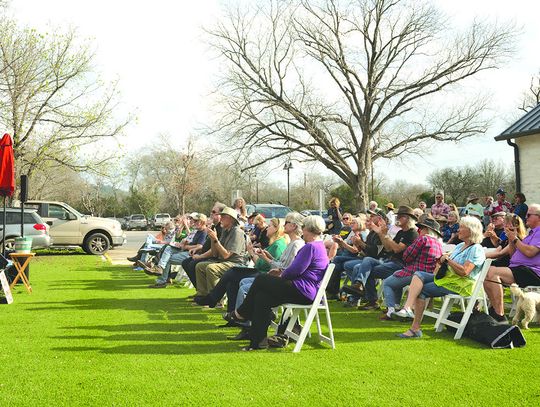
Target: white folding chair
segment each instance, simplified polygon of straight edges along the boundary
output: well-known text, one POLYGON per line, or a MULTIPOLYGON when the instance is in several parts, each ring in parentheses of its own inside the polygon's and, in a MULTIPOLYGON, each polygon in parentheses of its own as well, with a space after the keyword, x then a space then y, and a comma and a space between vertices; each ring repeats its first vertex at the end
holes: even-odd
POLYGON ((334 269, 335 265, 331 263, 327 268, 313 303, 308 305, 294 304, 282 304, 284 316, 290 313, 290 318, 284 333, 284 334, 297 341, 293 353, 301 352, 300 351, 306 338, 310 332, 311 325, 316 318, 319 341, 328 343, 334 350, 335 344, 329 309, 325 291, 330 278, 334 269), (293 332, 293 328, 302 310, 307 313, 304 325, 299 335, 293 332), (326 319, 329 331, 329 337, 322 334, 318 310, 324 310, 326 315, 326 319))
POLYGON ((484 313, 485 311, 487 314, 487 304, 483 288, 483 284, 492 261, 492 259, 486 259, 473 287, 471 296, 466 297, 456 294, 445 295, 443 303, 435 324, 435 328, 436 332, 441 332, 443 328, 443 325, 451 326, 457 329, 454 339, 460 339, 468 322, 477 301, 478 300, 483 300, 484 313), (463 308, 463 303, 467 304, 464 310, 463 316, 460 322, 451 321, 447 319, 452 309, 452 307, 456 302, 460 302, 463 308))
POLYGON ((182 284, 183 283, 185 287, 190 288, 194 288, 187 274, 182 266, 180 265, 173 264, 172 266, 171 264, 171 272, 177 272, 177 277, 176 275, 175 281, 176 281, 182 284))

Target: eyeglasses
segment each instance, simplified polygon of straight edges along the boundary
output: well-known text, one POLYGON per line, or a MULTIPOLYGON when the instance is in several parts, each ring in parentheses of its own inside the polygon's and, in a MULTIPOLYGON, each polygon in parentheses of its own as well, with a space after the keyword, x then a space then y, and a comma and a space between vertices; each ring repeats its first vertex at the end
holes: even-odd
POLYGON ((527 213, 526 216, 526 218, 529 218, 531 216, 539 216, 540 218, 540 214, 535 214, 527 213))

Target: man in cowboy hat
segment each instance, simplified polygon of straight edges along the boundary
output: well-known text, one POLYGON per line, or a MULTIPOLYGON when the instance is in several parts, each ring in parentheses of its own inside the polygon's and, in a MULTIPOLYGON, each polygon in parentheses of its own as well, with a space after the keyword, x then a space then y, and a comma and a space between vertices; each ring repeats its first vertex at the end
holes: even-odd
POLYGON ((376 259, 369 257, 364 258, 360 264, 354 267, 353 274, 354 280, 365 282, 365 292, 367 304, 360 309, 369 310, 378 309, 376 283, 377 279, 385 279, 404 266, 402 255, 404 251, 418 236, 415 222, 418 220, 411 207, 405 206, 400 206, 397 215, 398 223, 401 228, 393 239, 388 235, 388 227, 385 225, 373 225, 372 229, 380 238, 385 250, 391 255, 385 259, 376 259))
POLYGON ((222 275, 229 269, 234 266, 244 264, 247 250, 247 244, 246 237, 240 227, 238 219, 238 212, 231 207, 224 207, 221 212, 221 220, 222 232, 219 238, 214 230, 210 228, 207 229, 207 235, 211 242, 211 246, 209 250, 201 256, 213 258, 211 260, 199 262, 196 266, 196 280, 197 296, 206 296, 217 283, 222 275))
POLYGON ((482 218, 484 209, 480 203, 479 205, 479 199, 477 195, 473 193, 472 193, 468 196, 467 200, 467 204, 465 208, 465 213, 474 216, 482 218))
POLYGON ((437 219, 437 217, 444 216, 448 217, 448 211, 449 213, 450 209, 449 205, 444 202, 444 195, 442 192, 438 192, 435 196, 435 203, 432 205, 431 210, 431 214, 433 218, 437 219))

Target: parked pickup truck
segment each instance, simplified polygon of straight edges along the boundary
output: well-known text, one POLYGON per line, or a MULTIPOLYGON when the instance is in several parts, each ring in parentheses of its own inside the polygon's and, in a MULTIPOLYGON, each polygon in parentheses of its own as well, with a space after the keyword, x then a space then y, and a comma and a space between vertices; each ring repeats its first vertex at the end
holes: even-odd
POLYGON ((36 209, 37 212, 46 222, 50 226, 49 233, 53 241, 53 246, 81 246, 86 253, 93 254, 102 254, 109 250, 111 247, 123 245, 126 241, 126 235, 122 230, 119 222, 114 220, 84 215, 79 212, 67 204, 62 202, 44 201, 36 201, 32 200, 25 203, 25 207, 36 209))

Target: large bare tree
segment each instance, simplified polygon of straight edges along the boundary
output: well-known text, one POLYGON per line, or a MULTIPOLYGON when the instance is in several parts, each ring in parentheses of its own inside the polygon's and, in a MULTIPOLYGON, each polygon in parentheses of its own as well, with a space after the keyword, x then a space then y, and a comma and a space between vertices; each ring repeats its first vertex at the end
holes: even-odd
POLYGON ((471 76, 494 67, 512 51, 514 29, 476 22, 465 32, 449 32, 450 22, 429 3, 402 0, 314 1, 272 1, 253 10, 239 8, 229 10, 228 16, 209 31, 213 45, 227 63, 218 91, 224 96, 220 102, 220 119, 214 130, 232 144, 248 168, 275 159, 320 162, 336 174, 353 189, 358 209, 364 209, 368 199, 368 185, 373 161, 378 159, 400 157, 404 152, 415 153, 425 150, 430 141, 456 141, 485 132, 488 123, 481 115, 487 105, 484 98, 469 100, 457 93, 459 84, 471 76))
POLYGON ((115 84, 105 85, 93 70, 92 61, 93 55, 87 43, 77 38, 74 32, 43 34, 31 29, 21 28, 14 22, 6 19, 0 19, 0 126, 13 135, 17 171, 32 176, 38 171, 47 171, 54 174, 54 169, 61 166, 77 171, 90 171, 101 172, 105 163, 115 155, 115 145, 109 145, 109 149, 100 148, 103 140, 117 138, 130 119, 116 122, 113 116, 117 108, 115 84))

